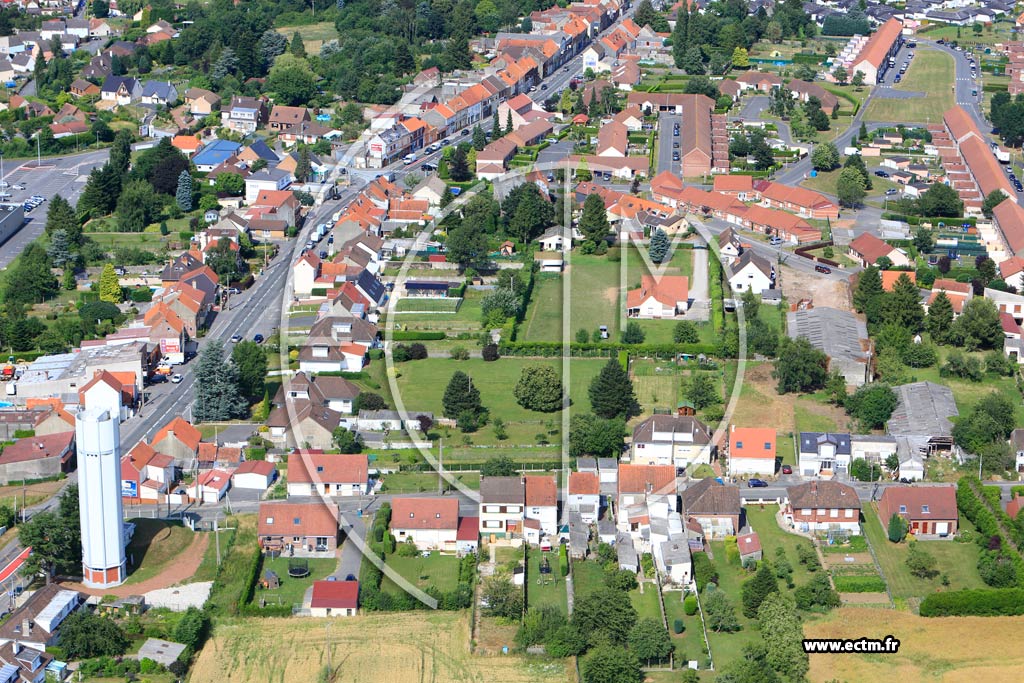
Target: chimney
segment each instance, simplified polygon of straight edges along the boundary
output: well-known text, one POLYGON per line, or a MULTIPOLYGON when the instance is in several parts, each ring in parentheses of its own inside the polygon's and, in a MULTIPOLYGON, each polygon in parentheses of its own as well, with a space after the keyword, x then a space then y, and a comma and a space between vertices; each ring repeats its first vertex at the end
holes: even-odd
POLYGON ((12 643, 12 654, 17 655, 21 650, 21 644, 16 638, 12 643))

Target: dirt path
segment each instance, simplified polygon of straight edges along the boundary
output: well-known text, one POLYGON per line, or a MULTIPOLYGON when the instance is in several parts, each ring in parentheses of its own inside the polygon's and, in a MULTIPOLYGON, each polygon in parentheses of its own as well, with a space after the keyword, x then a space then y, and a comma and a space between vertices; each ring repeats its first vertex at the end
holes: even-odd
POLYGON ((192 543, 185 549, 158 575, 141 582, 124 585, 109 589, 100 589, 90 588, 78 583, 67 582, 62 584, 67 587, 91 595, 113 595, 119 597, 125 597, 131 595, 141 595, 153 590, 167 588, 187 581, 193 577, 200 565, 210 541, 210 535, 205 533, 196 533, 192 543))

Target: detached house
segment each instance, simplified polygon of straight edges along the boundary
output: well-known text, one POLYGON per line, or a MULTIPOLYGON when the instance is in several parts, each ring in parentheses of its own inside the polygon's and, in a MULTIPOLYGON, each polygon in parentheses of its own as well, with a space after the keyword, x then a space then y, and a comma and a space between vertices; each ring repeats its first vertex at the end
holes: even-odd
POLYGON ((208 90, 200 88, 191 88, 185 92, 184 98, 185 104, 189 113, 196 117, 204 117, 213 113, 220 104, 221 100, 220 96, 208 90))
POLYGON ((730 472, 733 476, 740 475, 774 475, 776 468, 776 433, 774 428, 738 427, 732 424, 729 434, 729 456, 730 472))
POLYGON ((364 367, 367 350, 377 343, 377 326, 359 318, 328 316, 317 321, 313 326, 305 343, 299 352, 299 369, 305 372, 343 371, 358 372, 364 367))
POLYGON ((298 107, 279 105, 275 105, 271 111, 268 121, 268 127, 272 130, 285 130, 294 125, 312 121, 308 108, 302 107, 298 107))
POLYGON ((156 107, 161 106, 165 107, 174 104, 178 98, 178 92, 174 85, 168 82, 162 81, 148 81, 142 86, 141 99, 142 104, 148 105, 156 107))
POLYGON ((459 506, 457 498, 411 498, 397 497, 392 500, 392 509, 390 529, 398 543, 412 542, 419 550, 438 550, 451 552, 456 550, 457 536, 459 521, 459 506))
POLYGON ((657 278, 652 275, 642 275, 641 288, 627 291, 627 316, 635 318, 662 319, 673 319, 686 313, 689 304, 688 277, 680 275, 663 275, 657 278))
POLYGON ((289 496, 326 496, 345 497, 369 494, 368 457, 364 454, 328 454, 318 451, 299 450, 288 456, 287 469, 287 490, 289 496))
POLYGON ((631 460, 634 464, 651 465, 671 465, 677 468, 682 468, 692 464, 709 464, 712 456, 711 433, 707 426, 695 417, 671 415, 653 415, 636 426, 633 431, 631 449, 631 460))
POLYGON ((804 476, 816 476, 831 477, 838 473, 845 473, 848 469, 851 460, 852 448, 851 434, 843 434, 808 432, 800 432, 798 473, 804 476))
POLYGON ((480 498, 479 509, 480 533, 493 539, 504 538, 521 537, 523 532, 524 508, 526 496, 526 487, 523 477, 519 476, 487 477, 481 476, 480 483, 480 498))
POLYGON ((137 80, 129 77, 107 76, 102 85, 100 91, 101 100, 113 103, 118 106, 124 106, 140 100, 142 89, 137 80))
POLYGON ((893 486, 885 488, 877 508, 884 529, 894 514, 901 516, 908 522, 909 533, 920 538, 950 538, 956 535, 958 528, 958 512, 956 496, 956 487, 952 485, 942 486, 893 486))
POLYGON ((221 111, 222 125, 233 131, 245 134, 254 133, 267 118, 267 111, 265 103, 261 100, 256 98, 240 96, 233 96, 228 107, 221 111))
POLYGON ((893 266, 910 266, 910 261, 906 253, 894 247, 872 234, 865 232, 854 239, 849 246, 849 256, 858 261, 862 267, 874 265, 883 257, 888 257, 893 266))
POLYGON ((860 520, 861 504, 855 489, 847 485, 834 481, 813 481, 787 488, 788 499, 784 509, 784 515, 796 529, 802 532, 819 533, 833 531, 839 531, 856 535, 860 535, 860 520))
POLYGON ((734 293, 741 294, 746 291, 751 291, 755 294, 761 294, 766 290, 774 288, 776 276, 774 265, 767 260, 755 254, 753 250, 745 250, 735 262, 727 266, 726 273, 731 289, 734 293))
POLYGON ((257 530, 260 547, 266 552, 286 552, 302 557, 324 556, 333 558, 337 545, 339 530, 339 516, 337 506, 323 501, 307 503, 282 502, 261 502, 259 509, 257 530))
POLYGON ((707 477, 685 490, 682 495, 683 514, 686 520, 699 524, 705 537, 709 539, 714 539, 736 534, 741 527, 742 506, 738 487, 722 483, 711 477, 707 477))
POLYGON ((176 466, 183 468, 191 467, 198 453, 199 445, 201 441, 201 434, 198 429, 180 417, 175 417, 154 435, 151 444, 155 451, 169 456, 173 458, 176 466))

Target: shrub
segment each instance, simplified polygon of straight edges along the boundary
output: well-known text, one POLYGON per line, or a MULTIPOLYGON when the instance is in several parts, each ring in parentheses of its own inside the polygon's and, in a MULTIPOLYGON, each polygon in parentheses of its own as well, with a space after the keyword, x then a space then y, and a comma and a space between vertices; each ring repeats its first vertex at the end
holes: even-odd
POLYGON ((468 360, 470 356, 468 351, 465 347, 459 346, 455 346, 450 351, 450 355, 451 359, 456 360, 468 360))
POLYGON ((682 619, 675 619, 673 622, 673 632, 678 635, 683 633, 685 629, 684 623, 682 619))
POLYGON ((395 330, 388 333, 392 341, 418 341, 441 340, 445 339, 446 335, 444 332, 430 331, 409 331, 395 330))
POLYGON ((499 359, 499 350, 497 344, 486 344, 482 350, 482 357, 485 362, 492 362, 499 359))
POLYGON ((844 593, 886 592, 886 585, 883 579, 879 576, 840 575, 833 578, 836 591, 844 593))
POLYGON ((692 616, 696 614, 698 610, 697 596, 690 594, 683 600, 684 611, 687 616, 692 616))
POLYGON ((1024 615, 1024 589, 1012 588, 1010 589, 978 589, 942 592, 929 594, 920 604, 920 616, 925 617, 958 616, 972 615, 977 616, 1009 616, 1024 615))

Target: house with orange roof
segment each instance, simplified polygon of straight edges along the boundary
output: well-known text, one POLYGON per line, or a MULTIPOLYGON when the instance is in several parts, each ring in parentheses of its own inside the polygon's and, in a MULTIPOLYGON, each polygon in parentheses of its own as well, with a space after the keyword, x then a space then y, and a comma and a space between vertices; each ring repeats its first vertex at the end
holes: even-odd
POLYGON ((600 157, 626 157, 628 152, 628 130, 624 124, 613 121, 606 125, 602 126, 598 132, 597 143, 595 151, 596 155, 600 157))
POLYGON ((229 472, 219 469, 212 469, 201 473, 193 484, 186 489, 188 495, 200 503, 217 503, 226 495, 231 485, 231 476, 229 472))
POLYGON ((201 434, 197 428, 187 421, 180 417, 175 417, 161 428, 152 438, 151 445, 156 452, 173 457, 176 467, 185 468, 194 466, 201 440, 201 434))
POLYGON ((596 523, 601 507, 601 497, 599 476, 594 472, 577 472, 569 473, 568 488, 568 494, 566 502, 567 508, 570 512, 578 512, 586 525, 596 523))
POLYGON ((732 425, 729 432, 728 446, 729 450, 729 471, 731 475, 760 475, 771 476, 775 474, 776 468, 776 433, 774 428, 740 427, 732 425))
POLYGON ((817 219, 829 219, 834 220, 839 217, 839 208, 837 204, 820 193, 797 186, 790 186, 775 182, 760 183, 761 202, 764 206, 793 212, 804 218, 817 219))
POLYGON ((320 500, 309 503, 301 503, 281 501, 264 502, 260 504, 257 523, 257 533, 260 546, 264 551, 285 552, 301 557, 334 557, 339 534, 339 516, 337 505, 328 501, 320 500))
POLYGON ((289 496, 299 496, 344 497, 366 495, 370 492, 367 454, 326 454, 321 451, 299 450, 289 455, 287 463, 287 487, 289 496))
POLYGON ((177 135, 172 138, 171 142, 172 146, 180 151, 188 157, 194 156, 202 147, 204 143, 196 136, 192 135, 177 135))
POLYGON ((954 317, 958 316, 963 310, 964 305, 974 297, 973 286, 969 283, 963 283, 948 279, 940 279, 935 280, 932 286, 931 293, 925 306, 926 312, 940 292, 944 292, 952 305, 954 317))
POLYGON ((134 414, 137 396, 136 378, 134 372, 113 372, 102 370, 95 373, 92 379, 79 389, 79 406, 90 409, 96 408, 105 410, 112 416, 116 415, 121 423, 134 414))
POLYGON ((642 277, 640 288, 627 291, 627 317, 646 319, 674 319, 685 314, 688 309, 688 277, 681 275, 664 275, 657 277, 647 274, 642 277))
POLYGON ((884 291, 891 292, 897 281, 900 277, 905 275, 912 283, 916 284, 916 272, 910 271, 887 270, 885 271, 881 271, 882 286, 884 291))
POLYGON ((902 33, 904 26, 902 22, 895 18, 890 18, 872 34, 859 53, 852 61, 851 67, 847 71, 851 74, 860 71, 864 76, 864 83, 871 85, 877 84, 888 68, 889 58, 895 55, 903 43, 902 33))
POLYGON ((714 176, 713 183, 713 190, 721 194, 735 197, 741 201, 757 201, 759 198, 759 193, 755 190, 752 176, 742 174, 736 175, 724 174, 714 176))
POLYGON ((898 267, 909 266, 911 262, 906 253, 890 245, 873 234, 865 232, 858 236, 850 242, 848 254, 863 267, 876 264, 882 258, 888 258, 892 266, 898 267))
POLYGON ((1024 273, 1024 258, 1017 256, 1013 256, 999 264, 1000 272, 1000 277, 1008 284, 1019 289, 1024 285, 1024 277, 1020 274, 1024 273))
POLYGON ((120 468, 121 476, 121 496, 135 502, 160 500, 160 494, 164 494, 175 481, 174 459, 167 455, 158 453, 145 441, 141 441, 121 458, 120 468))
POLYGON ((392 510, 390 530, 398 543, 411 543, 419 550, 424 551, 437 550, 455 552, 459 522, 459 506, 456 498, 428 497, 395 497, 392 501, 392 510))

